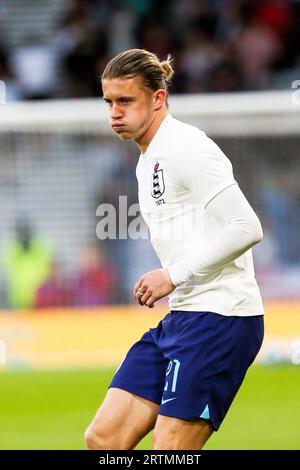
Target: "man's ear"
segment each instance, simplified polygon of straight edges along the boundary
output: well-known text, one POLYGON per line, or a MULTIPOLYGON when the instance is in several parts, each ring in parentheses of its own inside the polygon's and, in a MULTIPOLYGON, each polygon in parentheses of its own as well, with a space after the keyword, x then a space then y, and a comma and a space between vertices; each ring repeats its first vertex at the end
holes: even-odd
POLYGON ((166 90, 162 89, 160 89, 156 91, 155 90, 153 99, 154 101, 154 110, 157 111, 161 109, 166 103, 167 94, 166 90))

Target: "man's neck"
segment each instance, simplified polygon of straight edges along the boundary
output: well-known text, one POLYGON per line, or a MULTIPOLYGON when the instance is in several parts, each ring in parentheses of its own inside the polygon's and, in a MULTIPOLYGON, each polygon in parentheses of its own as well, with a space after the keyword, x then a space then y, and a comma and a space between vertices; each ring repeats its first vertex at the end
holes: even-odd
POLYGON ((142 155, 145 153, 150 143, 154 137, 160 126, 162 122, 169 113, 167 108, 163 108, 160 112, 156 114, 150 125, 145 132, 140 138, 135 140, 136 143, 142 155))

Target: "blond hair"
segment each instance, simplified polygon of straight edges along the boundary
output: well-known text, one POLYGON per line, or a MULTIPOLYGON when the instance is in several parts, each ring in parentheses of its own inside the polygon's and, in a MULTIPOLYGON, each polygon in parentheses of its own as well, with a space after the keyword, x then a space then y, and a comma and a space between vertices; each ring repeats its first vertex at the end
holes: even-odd
POLYGON ((101 79, 111 79, 124 77, 128 78, 132 78, 137 76, 141 77, 143 86, 155 91, 159 89, 163 89, 167 90, 173 76, 174 72, 172 65, 172 59, 169 54, 166 60, 160 61, 155 54, 143 49, 131 49, 120 53, 116 56, 107 64, 103 73, 101 79))

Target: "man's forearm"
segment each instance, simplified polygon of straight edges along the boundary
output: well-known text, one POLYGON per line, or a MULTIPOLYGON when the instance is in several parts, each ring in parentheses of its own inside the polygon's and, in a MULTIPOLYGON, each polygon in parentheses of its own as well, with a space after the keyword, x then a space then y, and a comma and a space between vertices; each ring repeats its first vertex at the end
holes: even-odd
POLYGON ((170 277, 174 285, 178 286, 183 282, 187 281, 194 275, 204 279, 240 256, 262 239, 263 234, 260 222, 256 215, 246 200, 238 187, 233 187, 226 190, 209 203, 207 209, 217 219, 220 224, 220 229, 216 236, 205 246, 198 247, 194 247, 193 252, 184 262, 176 263, 168 267, 170 277))

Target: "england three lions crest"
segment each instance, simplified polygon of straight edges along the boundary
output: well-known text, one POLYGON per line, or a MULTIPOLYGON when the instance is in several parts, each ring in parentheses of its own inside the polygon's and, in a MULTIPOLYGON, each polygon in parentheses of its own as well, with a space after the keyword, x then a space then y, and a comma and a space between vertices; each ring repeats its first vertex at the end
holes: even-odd
POLYGON ((159 163, 157 162, 154 167, 154 172, 152 175, 152 189, 151 191, 152 197, 157 198, 161 197, 165 190, 165 186, 163 173, 163 169, 159 169, 159 163))

